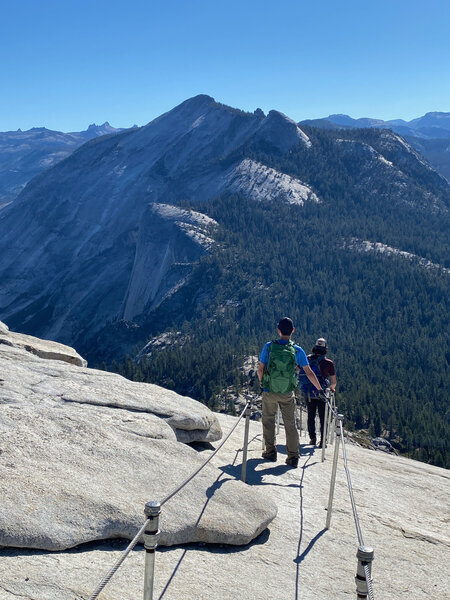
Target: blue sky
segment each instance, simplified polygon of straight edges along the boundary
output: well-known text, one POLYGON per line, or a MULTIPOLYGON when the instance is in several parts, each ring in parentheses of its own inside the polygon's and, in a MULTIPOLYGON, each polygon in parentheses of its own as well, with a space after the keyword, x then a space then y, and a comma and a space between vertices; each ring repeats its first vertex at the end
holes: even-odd
POLYGON ((401 118, 408 120, 430 111, 450 111, 450 0, 376 0, 370 3, 359 0, 282 0, 268 2, 264 0, 164 0, 0 0, 0 131, 41 126, 66 131, 84 130, 91 122, 101 123, 107 120, 116 127, 142 125, 188 98, 201 93, 213 96, 217 101, 250 111, 256 108, 280 110, 296 120, 326 116, 331 113, 346 113, 354 117, 401 118))

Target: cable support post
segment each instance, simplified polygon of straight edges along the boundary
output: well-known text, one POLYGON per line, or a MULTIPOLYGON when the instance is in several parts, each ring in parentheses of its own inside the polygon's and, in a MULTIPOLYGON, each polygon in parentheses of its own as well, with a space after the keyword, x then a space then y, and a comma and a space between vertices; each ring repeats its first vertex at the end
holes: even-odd
POLYGON ((330 440, 331 436, 330 434, 331 430, 333 415, 333 411, 331 403, 330 389, 327 390, 327 395, 328 399, 327 402, 328 410, 327 429, 327 433, 325 437, 326 443, 328 444, 330 440))
POLYGON ((303 430, 303 422, 302 424, 303 410, 302 403, 301 399, 297 396, 295 397, 296 405, 296 426, 299 432, 299 434, 300 438, 301 438, 303 430))
POLYGON ((248 451, 249 426, 250 418, 252 413, 253 403, 251 397, 247 402, 245 410, 245 429, 244 433, 243 456, 241 470, 241 481, 246 482, 247 457, 248 451))
POLYGON ((357 571, 355 578, 357 596, 357 600, 365 600, 369 597, 369 600, 374 600, 372 584, 371 567, 374 557, 374 549, 368 546, 359 545, 356 556, 358 560, 357 567, 357 571))
POLYGON ((145 561, 144 582, 144 591, 143 600, 153 600, 154 577, 155 563, 155 552, 157 547, 160 534, 159 527, 159 519, 161 504, 157 501, 150 501, 145 504, 144 512, 147 517, 146 526, 144 533, 145 561))
POLYGON ((343 414, 338 414, 335 426, 335 433, 336 437, 335 442, 333 460, 332 471, 330 483, 329 497, 327 510, 326 529, 328 530, 330 527, 335 486, 337 467, 339 451, 339 446, 341 438, 341 433, 342 425, 344 418, 343 414))
POLYGON ((328 411, 329 407, 328 396, 325 402, 325 409, 323 421, 323 430, 321 436, 322 451, 321 454, 321 462, 323 463, 325 459, 325 451, 327 443, 328 431, 328 411))
POLYGON ((334 442, 336 431, 337 418, 337 414, 335 398, 335 393, 331 391, 331 403, 332 421, 331 436, 330 443, 333 444, 334 442))

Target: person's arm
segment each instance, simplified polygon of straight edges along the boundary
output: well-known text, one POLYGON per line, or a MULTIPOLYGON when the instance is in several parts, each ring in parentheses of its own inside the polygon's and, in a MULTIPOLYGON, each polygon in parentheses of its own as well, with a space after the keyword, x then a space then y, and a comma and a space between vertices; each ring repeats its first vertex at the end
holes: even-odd
POLYGON ((261 362, 258 363, 257 374, 258 378, 261 384, 263 375, 264 374, 265 364, 261 362))
POLYGON ((322 388, 315 374, 309 365, 305 366, 303 366, 303 369, 306 375, 309 380, 315 387, 318 391, 322 391, 322 388))
POLYGON ((337 380, 336 375, 330 375, 330 389, 332 393, 335 393, 335 391, 337 384, 337 380))

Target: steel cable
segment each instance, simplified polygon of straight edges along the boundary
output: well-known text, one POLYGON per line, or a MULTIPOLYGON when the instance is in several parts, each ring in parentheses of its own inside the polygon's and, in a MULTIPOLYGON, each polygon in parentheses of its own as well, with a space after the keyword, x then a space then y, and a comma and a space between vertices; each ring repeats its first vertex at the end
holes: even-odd
POLYGON ((132 541, 113 566, 104 577, 96 589, 89 598, 88 600, 95 600, 104 588, 108 583, 138 542, 140 537, 144 533, 145 529, 150 521, 150 519, 147 519, 132 541))
POLYGON ((336 409, 333 408, 329 400, 327 401, 329 409, 335 418, 338 414, 336 409))
POLYGON ((346 473, 348 486, 353 513, 359 544, 361 546, 365 545, 364 544, 355 502, 354 497, 352 485, 351 478, 347 463, 347 458, 345 444, 344 434, 343 429, 342 422, 339 422, 343 453, 344 466, 346 473))
POLYGON ((374 600, 374 594, 372 586, 372 582, 371 571, 368 564, 363 565, 368 591, 369 600, 374 600))
MULTIPOLYGON (((106 586, 138 542, 150 521, 150 519, 147 519, 126 549, 101 581, 95 590, 87 600, 96 600, 98 596, 106 586)), ((226 442, 234 431, 244 415, 250 403, 250 400, 245 406, 237 421, 227 435, 216 449, 199 468, 172 492, 161 501, 160 507, 173 497, 199 473, 206 465, 218 452, 226 442)))
MULTIPOLYGON (((342 443, 344 464, 352 508, 358 539, 359 546, 364 546, 364 543, 358 517, 351 479, 350 473, 348 468, 344 434, 342 422, 341 420, 339 423, 342 443)), ((371 570, 367 563, 363 565, 367 587, 369 600, 374 600, 374 594, 372 585, 371 570)))
POLYGON ((228 439, 234 431, 244 415, 246 410, 250 403, 251 402, 247 402, 237 421, 230 431, 224 439, 216 449, 198 469, 193 473, 172 492, 163 499, 160 503, 161 507, 169 500, 174 496, 186 485, 203 469, 218 452, 228 439))

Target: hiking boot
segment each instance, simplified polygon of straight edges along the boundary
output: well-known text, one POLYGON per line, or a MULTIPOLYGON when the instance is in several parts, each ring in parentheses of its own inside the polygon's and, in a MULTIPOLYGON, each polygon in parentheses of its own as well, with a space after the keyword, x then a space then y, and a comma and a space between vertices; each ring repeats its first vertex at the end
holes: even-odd
POLYGON ((292 467, 293 468, 297 468, 298 466, 299 457, 297 456, 291 456, 293 457, 288 457, 285 462, 286 464, 287 465, 292 467))
POLYGON ((316 444, 316 438, 310 438, 309 443, 311 445, 315 446, 316 444))
POLYGON ((274 450, 269 452, 268 451, 264 451, 262 454, 262 458, 264 459, 272 462, 276 462, 277 460, 277 452, 278 451, 274 450))

